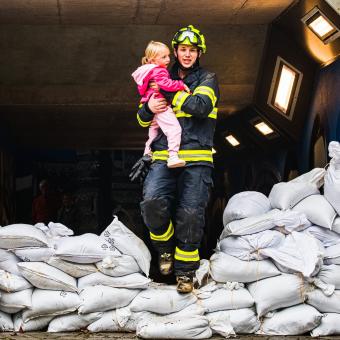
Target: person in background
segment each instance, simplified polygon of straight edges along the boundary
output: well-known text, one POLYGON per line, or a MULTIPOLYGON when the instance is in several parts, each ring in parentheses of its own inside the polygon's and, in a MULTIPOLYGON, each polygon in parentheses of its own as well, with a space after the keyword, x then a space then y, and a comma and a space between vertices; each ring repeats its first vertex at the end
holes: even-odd
POLYGON ((78 235, 79 233, 81 221, 81 216, 80 211, 76 204, 75 199, 73 194, 69 192, 65 192, 62 197, 62 205, 58 212, 57 221, 58 222, 73 230, 75 235, 78 235))
POLYGON ((60 198, 58 194, 52 190, 49 182, 44 178, 39 184, 40 194, 33 200, 32 207, 32 220, 33 224, 41 222, 47 224, 51 221, 55 221, 57 217, 58 210, 60 206, 60 198))

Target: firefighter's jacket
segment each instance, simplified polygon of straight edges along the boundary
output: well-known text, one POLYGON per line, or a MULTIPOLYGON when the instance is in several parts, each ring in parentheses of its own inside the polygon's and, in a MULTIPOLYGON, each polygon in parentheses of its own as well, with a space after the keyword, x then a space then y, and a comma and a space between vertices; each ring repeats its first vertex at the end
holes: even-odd
MULTIPOLYGON (((198 66, 196 66, 183 80, 186 85, 190 88, 191 94, 184 91, 179 91, 175 93, 166 92, 162 92, 171 104, 174 112, 182 128, 182 136, 179 157, 185 160, 188 166, 193 165, 206 165, 213 166, 213 159, 212 155, 213 139, 217 116, 217 106, 219 99, 219 90, 216 75, 198 66)), ((167 139, 163 132, 159 129, 159 134, 152 143, 153 157, 153 161, 158 160, 162 160, 166 161, 168 157, 168 148, 167 139)), ((153 119, 153 115, 146 102, 143 106, 141 103, 137 116, 137 120, 142 127, 149 127, 153 119)), ((178 71, 178 65, 176 62, 170 71, 170 75, 173 80, 179 80, 178 71)))

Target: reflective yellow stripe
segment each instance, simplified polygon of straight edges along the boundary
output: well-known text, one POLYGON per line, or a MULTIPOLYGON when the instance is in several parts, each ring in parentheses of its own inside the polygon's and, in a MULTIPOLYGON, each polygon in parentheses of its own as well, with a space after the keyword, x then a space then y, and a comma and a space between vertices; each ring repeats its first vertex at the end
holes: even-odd
POLYGON ((205 91, 196 91, 195 90, 194 95, 200 94, 205 95, 209 97, 213 106, 215 105, 216 101, 215 99, 214 101, 214 97, 209 93, 205 91))
POLYGON ((184 91, 178 91, 174 97, 172 103, 172 104, 174 107, 174 111, 180 110, 184 102, 190 94, 184 91))
POLYGON ((212 101, 214 104, 212 105, 215 105, 217 98, 213 89, 209 87, 205 86, 199 86, 194 90, 193 95, 201 91, 204 92, 201 94, 207 94, 205 95, 211 96, 212 101))
POLYGON ((182 250, 177 247, 176 247, 174 259, 187 262, 192 261, 199 261, 200 259, 198 249, 197 249, 194 251, 186 251, 182 250))
POLYGON ((149 127, 151 123, 151 120, 150 122, 146 122, 142 121, 138 113, 137 114, 137 120, 140 126, 145 127, 149 127))
MULTIPOLYGON (((201 161, 211 162, 212 164, 213 160, 212 151, 210 150, 179 150, 178 157, 186 161, 198 162, 201 161)), ((168 158, 168 151, 166 150, 163 150, 159 151, 154 151, 153 154, 153 161, 156 160, 165 160, 165 162, 168 158)))
MULTIPOLYGON (((193 116, 190 114, 188 114, 183 111, 176 111, 176 117, 178 118, 182 118, 184 117, 189 118, 193 116)), ((208 116, 208 117, 213 119, 217 119, 217 114, 218 110, 217 108, 213 108, 213 110, 211 112, 208 116)))
POLYGON ((144 104, 142 103, 140 103, 138 107, 139 108, 143 107, 144 104))
POLYGON ((172 223, 171 220, 169 226, 167 230, 164 234, 160 235, 156 235, 150 232, 150 237, 152 240, 159 241, 167 241, 173 236, 174 232, 174 228, 172 223))

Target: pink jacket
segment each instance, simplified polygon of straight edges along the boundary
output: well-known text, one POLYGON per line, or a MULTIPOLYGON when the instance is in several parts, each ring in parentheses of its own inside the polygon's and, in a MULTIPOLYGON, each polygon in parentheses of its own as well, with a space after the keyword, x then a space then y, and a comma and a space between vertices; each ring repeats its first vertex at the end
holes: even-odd
MULTIPOLYGON (((184 85, 183 81, 179 80, 171 80, 169 73, 166 68, 153 64, 147 64, 140 66, 137 70, 132 73, 132 77, 133 77, 138 86, 138 90, 141 96, 142 96, 141 101, 143 103, 149 100, 150 96, 156 91, 148 87, 150 80, 155 81, 161 89, 171 92, 176 92, 180 90, 184 90, 184 85)), ((161 94, 158 95, 161 96, 161 94)))

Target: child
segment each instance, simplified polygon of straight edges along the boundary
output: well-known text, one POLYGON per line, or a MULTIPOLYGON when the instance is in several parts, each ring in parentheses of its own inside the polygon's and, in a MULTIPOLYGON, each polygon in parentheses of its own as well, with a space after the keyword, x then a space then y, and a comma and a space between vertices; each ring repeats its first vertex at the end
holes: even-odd
MULTIPOLYGON (((189 88, 180 80, 171 80, 167 68, 170 62, 170 50, 166 45, 160 42, 150 41, 145 51, 145 55, 142 59, 142 65, 132 75, 138 86, 139 93, 142 94, 141 103, 146 103, 155 91, 158 98, 163 96, 158 91, 149 87, 149 82, 151 81, 156 83, 160 89, 171 92, 176 92, 182 90, 190 92, 189 88)), ((148 138, 145 147, 144 155, 151 155, 151 142, 157 137, 160 127, 166 136, 168 141, 168 147, 169 157, 166 165, 170 168, 184 167, 186 162, 178 157, 178 152, 181 140, 181 127, 170 105, 165 112, 155 115, 149 129, 148 138)))

